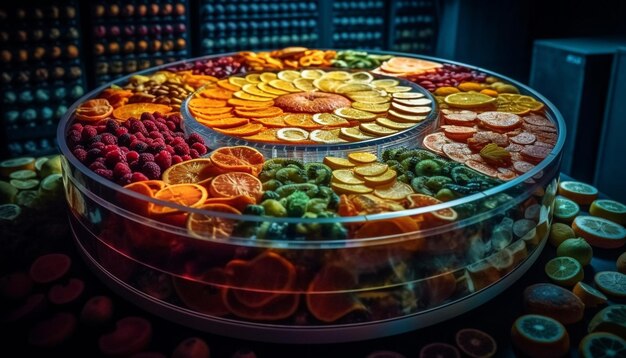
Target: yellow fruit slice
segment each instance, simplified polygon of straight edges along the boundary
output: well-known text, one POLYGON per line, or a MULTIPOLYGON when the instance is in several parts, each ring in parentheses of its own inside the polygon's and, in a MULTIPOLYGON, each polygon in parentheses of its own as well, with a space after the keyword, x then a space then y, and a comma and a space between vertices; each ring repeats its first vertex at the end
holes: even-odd
POLYGON ((259 89, 257 84, 247 84, 242 86, 242 90, 245 92, 255 96, 263 97, 274 98, 278 97, 278 95, 273 94, 263 91, 259 89))
POLYGON ((596 199, 598 194, 598 190, 594 187, 588 184, 580 182, 572 181, 560 181, 559 186, 558 193, 561 195, 570 199, 581 205, 587 205, 592 203, 596 199))
POLYGON ((315 86, 313 86, 313 81, 312 79, 298 78, 293 81, 294 86, 299 89, 306 92, 313 91, 317 90, 315 86))
POLYGON ((335 157, 325 157, 323 161, 323 163, 330 167, 330 168, 334 170, 339 169, 345 169, 352 168, 356 166, 357 165, 347 159, 343 158, 335 157))
POLYGON ((603 199, 598 199, 593 202, 590 207, 589 212, 591 215, 607 219, 622 225, 626 225, 626 205, 613 200, 603 199))
POLYGON ((384 174, 388 169, 388 165, 383 163, 375 162, 368 164, 364 165, 360 165, 354 168, 354 173, 361 176, 378 176, 384 174))
POLYGON ((374 195, 375 195, 383 199, 396 200, 403 200, 409 195, 414 193, 410 185, 397 181, 390 185, 378 187, 374 191, 374 195))
POLYGON ((471 92, 461 92, 448 95, 444 98, 445 103, 453 107, 462 108, 469 108, 482 107, 495 102, 497 99, 484 94, 471 92))
POLYGON ((242 87, 244 85, 249 83, 245 78, 241 77, 229 77, 228 80, 229 83, 233 85, 238 87, 242 87))
POLYGON ((403 99, 415 99, 424 97, 424 94, 416 92, 395 92, 397 93, 392 93, 392 97, 394 98, 403 99))
POLYGON ((383 90, 373 89, 373 90, 350 93, 346 94, 349 98, 356 100, 356 98, 380 97, 386 97, 389 101, 389 95, 383 90))
POLYGON ((378 104, 359 102, 358 101, 352 103, 352 107, 356 109, 365 111, 373 113, 384 113, 388 111, 390 106, 388 103, 384 103, 378 104))
POLYGON ((291 92, 280 90, 270 86, 268 83, 264 82, 260 83, 258 83, 257 86, 263 92, 279 96, 282 95, 288 94, 291 92))
POLYGON ((585 304, 585 308, 589 308, 594 307, 605 304, 608 299, 603 293, 589 285, 581 281, 576 284, 572 290, 575 295, 580 298, 583 303, 585 304))
POLYGON ((249 83, 256 84, 262 82, 260 76, 260 74, 249 74, 245 76, 245 80, 249 83))
POLYGON ((275 73, 271 72, 265 72, 260 75, 260 79, 263 83, 267 83, 271 81, 272 80, 277 79, 277 75, 275 73))
POLYGON ((303 91, 299 89, 294 86, 293 83, 284 80, 278 79, 269 82, 270 86, 277 89, 282 90, 293 93, 298 93, 303 91))
POLYGON ((338 116, 328 113, 318 113, 312 116, 314 122, 324 126, 343 126, 349 124, 347 120, 338 116))
POLYGON ((416 125, 414 124, 416 123, 409 122, 403 123, 405 122, 397 122, 388 118, 382 118, 382 117, 376 119, 376 123, 382 126, 399 131, 410 128, 416 125))
POLYGON ((626 242, 626 230, 623 226, 608 220, 602 218, 589 216, 577 216, 572 223, 572 227, 576 235, 582 237, 590 244, 595 247, 610 249, 622 247, 626 242))
POLYGON ((432 107, 428 106, 408 106, 400 104, 396 102, 392 102, 391 107, 393 110, 411 115, 425 115, 431 112, 432 111, 432 107))
POLYGON ((399 81, 392 79, 379 79, 371 82, 371 83, 374 87, 381 88, 394 87, 398 85, 399 85, 399 81))
POLYGON ((339 108, 334 111, 334 114, 338 116, 346 119, 350 119, 367 122, 368 121, 373 121, 376 119, 376 115, 372 113, 352 108, 339 108))
POLYGON ((374 189, 361 184, 356 185, 344 184, 336 182, 331 182, 331 188, 338 194, 366 194, 371 193, 374 189))
POLYGON ((376 176, 368 176, 364 177, 365 185, 372 187, 378 187, 388 185, 396 180, 397 175, 396 170, 390 169, 380 175, 376 176))
POLYGON ((353 153, 349 153, 348 156, 348 160, 349 160, 354 163, 359 164, 368 164, 376 162, 378 160, 377 156, 371 153, 363 152, 355 152, 353 153))
POLYGON ((581 211, 577 203, 565 197, 559 195, 556 197, 554 207, 554 216, 558 221, 570 224, 579 213, 581 211))
POLYGON ((390 98, 386 96, 367 96, 355 95, 351 95, 350 98, 354 101, 362 103, 377 104, 385 104, 390 102, 390 98))
POLYGON ((421 122, 426 119, 426 115, 411 115, 399 112, 395 110, 391 109, 388 112, 390 118, 399 122, 410 123, 414 124, 417 123, 421 122))
POLYGON ((243 91, 238 91, 233 94, 234 97, 245 100, 256 101, 261 102, 268 101, 272 101, 272 98, 268 97, 264 97, 253 95, 243 91))
POLYGON ((311 79, 316 79, 320 78, 326 74, 323 70, 315 69, 306 69, 308 70, 304 70, 300 73, 302 78, 311 79))
POLYGON ((333 80, 346 81, 351 79, 351 74, 345 71, 332 71, 326 73, 323 78, 331 79, 333 80))
POLYGON ((309 136, 309 132, 303 129, 299 128, 282 128, 277 131, 276 135, 279 139, 292 142, 297 142, 306 141, 309 136))
POLYGON ((339 137, 339 129, 335 129, 333 130, 316 130, 312 131, 309 135, 309 139, 316 142, 330 144, 347 142, 339 137))
POLYGON ((594 276, 594 281, 597 287, 606 294, 615 297, 622 298, 626 298, 626 275, 622 273, 613 271, 605 271, 599 272, 594 276))
POLYGON ((430 99, 424 98, 419 98, 415 99, 394 99, 394 102, 404 105, 409 106, 428 106, 432 105, 432 101, 430 99))
POLYGON ((573 230, 570 226, 563 223, 553 223, 550 230, 549 242, 554 246, 557 247, 563 242, 568 239, 576 237, 576 235, 573 230))
POLYGON ((335 89, 335 92, 341 94, 356 93, 364 91, 368 91, 373 89, 373 86, 363 83, 347 83, 349 84, 344 84, 340 86, 335 89))
POLYGON ((352 74, 351 79, 352 82, 365 83, 370 83, 374 78, 370 73, 366 72, 357 72, 352 74))
POLYGON ((584 277, 584 273, 581 265, 578 261, 570 257, 565 256, 561 257, 557 257, 547 262, 544 269, 549 278, 555 283, 562 286, 571 286, 582 280, 584 277))
POLYGON ((289 126, 301 128, 306 129, 318 129, 320 126, 312 120, 313 115, 306 113, 295 113, 293 114, 289 114, 284 117, 284 122, 289 126))
POLYGON ((517 94, 504 93, 500 93, 497 98, 497 110, 502 112, 506 112, 518 114, 525 114, 531 112, 538 112, 543 110, 544 104, 540 102, 529 96, 517 94))
POLYGON ((407 86, 395 86, 391 87, 387 87, 383 89, 389 93, 402 93, 409 92, 414 88, 407 86))
POLYGON ((354 185, 359 184, 363 184, 366 182, 359 178, 354 174, 352 170, 348 169, 341 169, 337 170, 333 170, 332 174, 332 178, 333 182, 338 182, 344 184, 349 184, 354 185))
POLYGON ((370 123, 361 123, 359 127, 362 132, 370 134, 376 136, 384 136, 391 135, 397 133, 398 133, 398 131, 378 124, 373 122, 368 122, 370 123))
POLYGON ((277 78, 288 82, 292 82, 297 79, 301 77, 300 73, 298 71, 290 70, 286 70, 278 72, 277 77, 277 78))
POLYGON ((321 77, 323 78, 316 79, 312 82, 314 86, 322 91, 331 93, 333 92, 339 87, 344 84, 344 83, 345 82, 332 79, 327 79, 329 78, 321 77))
POLYGON ((345 128, 341 128, 340 131, 340 138, 342 138, 349 141, 358 141, 367 140, 375 138, 375 137, 367 135, 360 131, 361 130, 357 127, 349 127, 345 128))

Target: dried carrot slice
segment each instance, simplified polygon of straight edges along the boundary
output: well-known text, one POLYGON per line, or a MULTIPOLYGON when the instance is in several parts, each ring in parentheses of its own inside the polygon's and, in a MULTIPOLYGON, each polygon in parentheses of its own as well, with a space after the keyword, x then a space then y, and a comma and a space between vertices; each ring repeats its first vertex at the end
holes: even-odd
POLYGON ((248 136, 256 134, 260 132, 264 128, 263 124, 259 123, 248 123, 241 126, 224 129, 213 128, 215 130, 224 134, 238 136, 248 136))
POLYGON ((281 108, 275 107, 269 107, 262 110, 253 110, 249 108, 245 108, 241 109, 240 107, 235 107, 235 113, 243 117, 252 117, 256 118, 267 117, 274 117, 282 114, 283 112, 281 108))

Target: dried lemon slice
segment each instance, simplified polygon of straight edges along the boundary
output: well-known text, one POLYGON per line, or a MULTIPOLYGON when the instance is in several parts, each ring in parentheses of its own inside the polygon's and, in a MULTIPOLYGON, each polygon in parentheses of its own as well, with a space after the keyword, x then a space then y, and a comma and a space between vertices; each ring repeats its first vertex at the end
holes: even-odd
POLYGON ((372 187, 377 187, 387 185, 392 183, 397 178, 397 174, 395 170, 390 169, 380 175, 376 176, 370 176, 364 177, 365 185, 372 187))
POLYGON ((280 71, 277 75, 278 79, 284 80, 285 81, 292 82, 297 79, 301 77, 300 73, 298 71, 288 70, 283 70, 285 71, 280 71))
POLYGON ((354 96, 349 96, 351 99, 357 102, 365 103, 380 104, 385 103, 389 103, 390 99, 389 97, 385 96, 368 96, 352 95, 354 96))
POLYGON ((365 122, 375 120, 376 116, 375 114, 352 108, 339 108, 334 111, 334 114, 338 116, 343 118, 357 120, 365 122))
POLYGON ((395 86, 391 87, 387 87, 383 89, 389 93, 396 93, 409 92, 414 88, 407 86, 395 86))
POLYGON ((316 142, 330 144, 347 142, 339 137, 340 129, 335 129, 333 130, 315 130, 310 133, 309 139, 316 142))
POLYGON ((424 94, 416 92, 395 92, 397 93, 392 93, 392 97, 394 98, 405 99, 413 99, 420 98, 424 97, 424 94))
POLYGON ((261 91, 278 96, 286 94, 287 94, 291 93, 289 92, 274 88, 267 83, 265 82, 261 82, 263 83, 258 83, 257 86, 261 91))
POLYGON ((349 122, 345 119, 330 113, 318 113, 314 115, 313 116, 313 121, 321 125, 326 126, 340 126, 347 125, 349 122))
POLYGON ((331 183, 331 188, 338 194, 365 194, 372 193, 373 189, 364 185, 360 184, 355 185, 345 184, 335 182, 331 183))
POLYGON ((391 103, 391 108, 393 109, 413 115, 424 115, 430 113, 433 109, 429 106, 408 106, 404 105, 394 102, 391 103))
POLYGON ((343 94, 359 92, 368 91, 372 90, 374 88, 370 85, 365 83, 349 83, 340 86, 335 89, 335 92, 338 93, 343 94))
POLYGON ((390 115, 391 119, 401 122, 417 123, 423 121, 426 117, 427 116, 419 115, 410 115, 398 112, 398 111, 393 110, 389 110, 388 113, 390 115))
POLYGON ((325 92, 334 92, 335 90, 336 89, 344 84, 344 82, 342 81, 322 77, 313 81, 313 85, 317 88, 325 92))
POLYGON ((352 78, 351 74, 345 71, 330 71, 332 72, 327 72, 323 77, 323 78, 335 80, 344 81, 350 80, 352 78))
POLYGON ((451 106, 461 108, 472 108, 485 106, 492 103, 496 101, 496 98, 481 93, 469 92, 461 92, 448 95, 444 98, 445 103, 451 106))
POLYGON ((371 82, 372 85, 378 88, 382 88, 393 87, 398 86, 400 82, 396 80, 392 79, 379 79, 371 82))
POLYGON ((278 95, 273 94, 263 91, 257 87, 259 85, 255 84, 246 84, 241 87, 243 91, 252 95, 263 97, 274 98, 276 98, 278 95))
POLYGON ((382 126, 374 122, 369 122, 371 123, 361 123, 359 127, 362 132, 373 135, 378 136, 385 136, 397 133, 399 131, 383 126, 382 126))
POLYGON ((311 79, 316 79, 320 78, 326 74, 323 70, 315 69, 306 69, 308 70, 304 70, 300 73, 302 78, 311 79))
POLYGON ((332 181, 341 183, 346 184, 363 184, 366 182, 359 178, 354 174, 352 170, 348 169, 341 169, 337 170, 333 170, 332 175, 332 181))
POLYGON ((398 130, 402 130, 410 128, 416 125, 414 124, 416 123, 408 122, 397 122, 392 120, 388 118, 382 118, 382 117, 376 119, 376 123, 380 125, 391 129, 398 130))
POLYGON ((349 153, 348 156, 348 160, 358 164, 367 164, 376 162, 378 160, 377 156, 371 153, 365 152, 355 152, 353 153, 349 153))
POLYGON ((374 190, 374 194, 380 198, 384 199, 397 200, 401 200, 405 199, 408 195, 413 194, 413 190, 410 185, 397 181, 390 185, 378 187, 374 190))
POLYGON ((503 93, 498 95, 497 100, 497 110, 502 112, 515 113, 513 114, 523 115, 528 113, 532 111, 537 112, 543 110, 544 104, 540 102, 529 96, 524 95, 503 93))
POLYGON ((278 130, 276 134, 277 138, 282 140, 294 142, 298 142, 307 140, 309 136, 309 132, 303 129, 299 128, 293 128, 282 128, 278 130))
POLYGON ((296 93, 301 92, 303 91, 299 89, 294 86, 293 83, 281 79, 277 79, 269 82, 270 86, 280 90, 283 90, 289 92, 296 93))
POLYGON ((374 78, 370 73, 366 72, 357 72, 352 74, 352 79, 350 79, 354 82, 363 83, 370 83, 374 78))
POLYGON ((254 101, 260 102, 267 101, 272 101, 272 98, 253 95, 249 93, 242 91, 238 91, 232 94, 232 95, 240 99, 254 101))
POLYGON ((355 164, 347 159, 343 158, 335 157, 325 157, 323 161, 323 163, 330 167, 332 170, 341 169, 351 168, 355 167, 355 164))
POLYGON ((245 78, 241 77, 230 77, 228 80, 229 83, 233 85, 238 87, 242 87, 244 85, 249 83, 245 78))
POLYGON ((272 80, 277 79, 277 75, 275 73, 271 72, 265 72, 260 75, 260 80, 263 82, 267 83, 271 81, 272 80))
POLYGON ((388 111, 390 106, 388 103, 375 104, 373 103, 353 102, 352 105, 353 108, 373 113, 384 113, 388 111))
POLYGON ((305 92, 314 91, 317 89, 313 84, 313 80, 312 79, 298 78, 293 81, 293 85, 297 88, 305 92))
POLYGON ((349 141, 360 141, 364 140, 373 139, 374 137, 362 133, 358 127, 350 127, 346 128, 341 128, 340 131, 340 138, 342 138, 349 141))
POLYGON ((370 164, 362 165, 358 166, 354 168, 354 173, 358 175, 365 176, 378 176, 384 173, 388 170, 388 165, 383 163, 375 162, 370 164))
POLYGON ((419 98, 417 99, 394 99, 394 102, 404 105, 411 106, 427 106, 432 104, 432 100, 425 98, 419 98))
POLYGON ((260 76, 261 75, 256 73, 254 74, 247 74, 249 75, 245 76, 245 80, 249 83, 253 83, 254 84, 262 82, 260 76))

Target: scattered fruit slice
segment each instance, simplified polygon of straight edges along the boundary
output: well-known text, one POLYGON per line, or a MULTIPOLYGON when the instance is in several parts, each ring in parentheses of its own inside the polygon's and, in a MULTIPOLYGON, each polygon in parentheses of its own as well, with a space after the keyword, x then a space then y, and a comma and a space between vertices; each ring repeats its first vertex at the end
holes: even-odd
POLYGON ((345 169, 352 168, 356 166, 356 164, 347 159, 343 158, 335 157, 328 157, 328 156, 324 158, 323 163, 327 165, 329 167, 334 170, 339 169, 345 169))
POLYGON ((284 70, 277 73, 277 78, 285 81, 292 82, 297 79, 301 77, 301 76, 300 72, 292 70, 284 70))
POLYGON ((33 170, 25 169, 23 170, 19 170, 12 172, 9 176, 10 179, 14 179, 23 180, 32 179, 37 177, 37 173, 33 170))
MULTIPOLYGON (((424 207, 441 204, 443 202, 438 199, 424 194, 414 193, 416 194, 409 194, 406 198, 408 202, 408 208, 415 208, 424 207)), ((428 218, 429 217, 445 221, 455 221, 458 217, 458 213, 454 209, 450 208, 446 208, 430 212, 426 214, 428 218)))
POLYGON ((339 137, 339 129, 334 130, 316 130, 312 131, 309 135, 309 139, 316 142, 328 144, 341 143, 347 142, 339 137))
POLYGON ((585 304, 585 308, 590 308, 605 304, 608 299, 603 293, 589 285, 581 281, 574 286, 573 291, 574 294, 581 299, 581 301, 585 304))
POLYGON ((35 158, 31 157, 19 157, 21 158, 16 158, 4 160, 5 161, 0 162, 0 175, 4 177, 9 177, 12 172, 19 170, 35 170, 35 158))
POLYGON ((384 103, 378 104, 370 103, 358 102, 358 101, 352 103, 352 107, 356 109, 365 111, 373 113, 384 113, 388 111, 390 106, 388 103, 384 103))
POLYGON ((21 208, 19 205, 13 204, 3 204, 1 205, 0 206, 0 222, 6 221, 10 222, 13 221, 20 216, 21 212, 21 208))
POLYGON ((293 128, 282 128, 277 131, 277 138, 285 141, 294 142, 302 142, 307 140, 309 136, 309 132, 303 129, 299 128, 293 128))
POLYGON ((217 85, 222 88, 233 92, 237 91, 242 87, 235 85, 231 84, 228 80, 229 79, 223 79, 218 81, 217 80, 217 85))
POLYGON ((401 131, 412 127, 415 126, 415 123, 408 122, 397 122, 388 118, 382 117, 376 119, 376 123, 380 125, 394 130, 401 131))
POLYGON ((230 128, 240 126, 249 123, 249 120, 246 118, 240 118, 234 117, 222 118, 210 120, 205 120, 198 117, 195 119, 201 124, 213 129, 220 128, 230 128))
POLYGON ((580 238, 571 238, 564 241, 558 246, 557 251, 557 256, 568 256, 573 258, 577 260, 582 266, 586 266, 590 263, 593 256, 593 250, 590 244, 584 239, 579 237, 580 238))
POLYGON ((249 82, 244 78, 242 77, 232 76, 228 78, 228 82, 232 85, 239 87, 241 87, 249 82))
POLYGON ((419 354, 419 358, 460 358, 461 356, 459 351, 456 347, 449 344, 444 343, 434 342, 422 347, 419 354))
MULTIPOLYGON (((215 216, 216 215, 207 215, 195 213, 189 213, 186 225, 187 229, 192 236, 205 240, 228 239, 231 235, 237 223, 237 220, 215 216)), ((200 206, 199 209, 215 212, 221 212, 240 215, 240 211, 228 205, 211 203, 200 206)))
POLYGON ((580 281, 584 278, 584 273, 581 264, 576 259, 565 256, 563 257, 556 257, 547 262, 544 268, 545 271, 548 276, 553 282, 562 286, 571 286, 580 281))
POLYGON ((107 356, 129 356, 142 350, 147 347, 150 342, 152 335, 152 324, 147 320, 143 318, 130 316, 121 319, 116 322, 116 328, 113 332, 100 336, 98 343, 99 348, 101 353, 107 356))
POLYGON ((242 117, 251 118, 274 117, 281 115, 283 112, 281 108, 275 107, 268 107, 263 109, 253 108, 249 109, 245 108, 235 108, 235 113, 242 117))
POLYGON ((173 109, 169 106, 160 104, 152 103, 134 103, 121 106, 115 109, 112 113, 115 118, 119 120, 125 121, 132 117, 139 119, 142 113, 148 112, 150 113, 159 112, 163 114, 170 113, 173 109))
POLYGON ((100 98, 88 100, 80 104, 75 111, 75 115, 76 119, 84 121, 92 122, 96 122, 100 120, 104 119, 110 116, 114 111, 114 109, 107 99, 100 98))
POLYGON ((360 184, 355 185, 349 184, 345 184, 337 182, 331 182, 331 188, 338 194, 364 194, 371 193, 374 189, 364 185, 360 184))
POLYGON ((242 172, 229 172, 216 176, 211 182, 209 186, 209 191, 213 197, 225 198, 242 195, 246 195, 255 198, 256 200, 260 199, 263 192, 262 183, 254 176, 250 174, 242 172))
POLYGON ((620 304, 614 304, 604 308, 593 317, 588 326, 588 332, 608 332, 616 335, 626 340, 626 305, 620 304))
POLYGON ((565 197, 561 196, 557 196, 555 200, 554 213, 555 218, 559 221, 566 223, 571 223, 578 214, 579 214, 580 210, 579 206, 573 201, 565 197))
POLYGON ((294 93, 302 92, 302 90, 294 86, 291 82, 279 79, 269 81, 269 85, 277 89, 289 92, 294 93))
POLYGON ((471 328, 466 328, 458 331, 455 336, 456 345, 460 348, 461 351, 470 357, 477 358, 488 358, 494 356, 497 351, 497 346, 496 342, 492 336, 480 330, 471 328))
POLYGON ((570 226, 563 223, 553 223, 550 229, 549 241, 554 247, 558 247, 561 243, 568 239, 576 237, 576 235, 573 230, 570 226))
POLYGON ((426 136, 423 141, 423 145, 428 149, 440 155, 444 155, 443 146, 451 142, 445 135, 445 134, 441 132, 436 132, 438 133, 433 133, 426 136))
POLYGON ((443 144, 442 149, 443 153, 449 158, 455 161, 460 163, 464 163, 470 159, 470 157, 473 153, 467 144, 461 143, 451 143, 449 144, 443 144))
POLYGON ((323 126, 342 126, 350 124, 346 119, 329 113, 318 113, 313 115, 312 120, 316 123, 323 126))
POLYGON ((262 81, 261 78, 261 74, 257 73, 253 73, 245 76, 245 81, 249 83, 259 83, 262 81))
POLYGON ((250 101, 265 102, 273 101, 273 98, 253 95, 243 91, 238 91, 234 93, 233 92, 233 96, 237 98, 237 99, 250 101))
POLYGON ((227 103, 225 100, 210 99, 201 97, 196 97, 189 100, 188 105, 191 108, 218 108, 225 107, 227 103))
POLYGON ((470 108, 483 107, 490 104, 495 102, 497 99, 484 94, 472 92, 460 92, 451 94, 445 97, 444 102, 449 105, 453 107, 462 108, 470 108))
POLYGON ((365 91, 369 91, 373 89, 373 86, 370 85, 365 83, 349 83, 341 85, 334 90, 335 93, 344 94, 360 92, 365 91))
POLYGON ((268 83, 262 82, 263 83, 259 83, 256 85, 258 89, 266 93, 278 96, 279 96, 291 93, 290 92, 277 89, 269 85, 268 83))
POLYGON ((366 182, 355 175, 352 170, 346 169, 340 169, 338 170, 333 170, 332 175, 332 180, 339 183, 346 184, 353 184, 351 185, 359 184, 363 184, 366 182))
POLYGON ((64 285, 60 284, 54 285, 50 290, 48 294, 48 298, 50 302, 56 305, 64 305, 73 302, 78 299, 83 292, 85 286, 84 281, 80 280, 81 279, 71 278, 68 283, 64 285))
POLYGON ((361 94, 365 92, 357 92, 359 93, 350 94, 348 95, 353 101, 362 103, 373 104, 388 104, 390 100, 389 101, 389 97, 385 96, 377 95, 367 95, 361 94))
POLYGON ((206 158, 198 158, 173 165, 162 173, 162 179, 165 183, 170 184, 199 183, 216 175, 216 173, 220 173, 222 171, 216 168, 210 159, 206 158))
POLYGON ((410 185, 397 181, 390 185, 379 187, 374 190, 374 195, 375 195, 383 199, 396 200, 403 200, 409 195, 414 193, 410 185))
POLYGON ((313 80, 311 79, 299 78, 295 80, 294 79, 293 83, 295 87, 305 92, 315 91, 317 89, 316 88, 313 84, 313 80))
POLYGON ((194 115, 198 115, 206 117, 209 117, 217 115, 226 114, 231 112, 232 108, 228 107, 204 107, 200 108, 195 107, 191 108, 191 110, 194 115))
POLYGON ((568 352, 570 340, 569 335, 564 326, 559 322, 551 318, 542 315, 528 314, 518 318, 513 325, 511 331, 511 338, 515 347, 524 353, 531 357, 559 357, 563 356, 568 352))
POLYGON ((323 70, 315 69, 304 69, 306 70, 302 70, 300 74, 302 78, 311 79, 315 79, 320 78, 326 74, 323 70))
POLYGON ((626 356, 626 341, 618 336, 610 333, 602 332, 598 332, 589 334, 582 339, 579 345, 579 353, 582 358, 605 358, 626 356))
POLYGON ((345 81, 349 80, 353 77, 352 76, 349 72, 343 71, 330 71, 332 72, 327 72, 324 76, 324 78, 336 80, 341 81, 345 81))
POLYGON ((334 111, 334 114, 342 118, 355 120, 367 122, 368 121, 372 121, 376 119, 376 115, 372 113, 352 108, 339 108, 334 111))
POLYGON ((225 170, 245 172, 257 175, 261 172, 263 164, 265 160, 262 154, 257 150, 253 148, 245 146, 236 146, 232 147, 224 147, 214 150, 210 155, 211 161, 218 167, 225 170))
POLYGON ((372 139, 376 137, 364 134, 359 128, 360 127, 349 127, 347 128, 341 128, 340 131, 340 137, 346 140, 351 141, 362 141, 372 139))
POLYGON ((426 98, 408 99, 404 99, 394 98, 394 102, 402 105, 411 106, 429 106, 433 103, 432 102, 431 100, 426 98))
POLYGON ((478 120, 485 126, 494 130, 503 132, 512 130, 519 127, 523 122, 520 116, 510 113, 498 112, 492 111, 484 112, 477 115, 478 120))
POLYGON ((589 212, 591 215, 603 218, 612 221, 621 225, 626 225, 626 205, 613 200, 603 199, 598 199, 593 201, 590 207, 589 212))
POLYGON ((272 72, 263 72, 259 77, 259 78, 262 82, 260 83, 266 83, 278 78, 277 74, 272 72))
MULTIPOLYGON (((208 194, 205 188, 197 184, 173 184, 165 187, 154 194, 155 199, 171 202, 182 206, 193 207, 198 207, 207 199, 208 194)), ((153 204, 150 209, 151 213, 156 214, 166 214, 178 211, 178 209, 168 206, 164 206, 153 204)))
POLYGON ((507 112, 521 115, 526 114, 532 111, 537 112, 542 111, 544 107, 544 104, 540 102, 529 96, 517 94, 507 93, 500 93, 497 98, 497 110, 503 112, 507 112))
POLYGON ((582 237, 594 247, 605 248, 609 249, 622 247, 626 242, 626 229, 622 226, 609 220, 597 217, 587 216, 578 216, 573 220, 572 228, 577 235, 582 237))
POLYGON ((596 199, 598 194, 598 190, 594 187, 588 184, 580 182, 572 181, 560 181, 559 186, 558 193, 561 195, 570 199, 581 205, 589 205, 596 199))
POLYGON ((538 314, 550 317, 564 324, 573 324, 583 319, 585 305, 577 296, 567 289, 548 283, 539 283, 527 287, 523 293, 523 297, 524 309, 526 313, 538 314))
POLYGON ((39 184, 39 180, 35 179, 20 180, 18 179, 13 179, 9 181, 11 185, 20 190, 26 190, 33 189, 37 188, 39 184))
POLYGON ((242 87, 243 91, 252 95, 262 97, 274 98, 278 97, 278 95, 266 92, 262 90, 257 87, 257 84, 247 84, 242 87))
POLYGON ((605 293, 613 297, 626 298, 626 275, 619 272, 611 271, 604 271, 602 272, 598 272, 594 277, 594 281, 599 289, 605 293))

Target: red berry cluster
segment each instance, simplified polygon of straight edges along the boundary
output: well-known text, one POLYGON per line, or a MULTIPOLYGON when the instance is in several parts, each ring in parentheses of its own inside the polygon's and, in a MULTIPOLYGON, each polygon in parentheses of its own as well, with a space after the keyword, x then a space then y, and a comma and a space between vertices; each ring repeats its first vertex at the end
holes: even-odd
POLYGON ((481 83, 485 82, 488 74, 462 66, 450 64, 444 64, 442 68, 437 68, 435 72, 425 73, 409 77, 408 79, 420 85, 431 92, 434 92, 437 88, 450 86, 455 87, 464 82, 474 82, 481 83))
POLYGON ((199 157, 207 153, 207 148, 202 138, 195 133, 186 138, 180 127, 181 117, 177 114, 172 114, 166 117, 159 113, 142 113, 140 119, 131 118, 125 122, 121 123, 114 119, 106 119, 94 124, 73 123, 67 134, 67 143, 75 157, 97 174, 107 179, 114 181, 120 185, 126 185, 132 182, 154 179, 160 179, 162 173, 173 164, 199 157))
POLYGON ((219 78, 223 78, 237 73, 245 72, 239 56, 234 57, 232 56, 225 56, 225 57, 196 61, 192 63, 188 62, 168 69, 172 71, 182 71, 191 70, 194 75, 210 75, 219 78))

